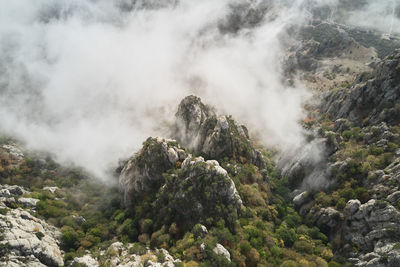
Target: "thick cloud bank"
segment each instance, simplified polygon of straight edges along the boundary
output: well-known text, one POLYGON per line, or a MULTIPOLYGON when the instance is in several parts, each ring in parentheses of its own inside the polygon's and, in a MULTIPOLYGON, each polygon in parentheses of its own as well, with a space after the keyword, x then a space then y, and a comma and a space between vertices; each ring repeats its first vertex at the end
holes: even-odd
POLYGON ((234 0, 140 1, 40 0, 36 1, 24 0, 12 1, 0 0, 0 130, 25 141, 29 148, 52 152, 60 162, 70 162, 85 167, 95 175, 104 178, 110 167, 115 166, 119 158, 128 156, 138 149, 147 137, 162 134, 163 125, 170 121, 180 99, 189 94, 199 95, 206 102, 250 125, 254 131, 258 131, 262 140, 269 145, 279 146, 283 150, 297 146, 303 142, 302 130, 298 123, 303 117, 303 103, 310 95, 305 88, 298 86, 294 88, 285 85, 280 63, 283 55, 283 44, 290 40, 286 33, 288 28, 306 22, 305 1, 244 1, 234 0))

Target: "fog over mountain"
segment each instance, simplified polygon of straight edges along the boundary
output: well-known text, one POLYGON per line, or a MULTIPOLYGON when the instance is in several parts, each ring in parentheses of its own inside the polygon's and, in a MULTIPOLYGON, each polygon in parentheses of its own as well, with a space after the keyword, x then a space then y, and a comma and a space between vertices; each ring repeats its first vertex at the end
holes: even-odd
MULTIPOLYGON (((312 9, 327 7, 331 10, 336 10, 347 1, 239 1, 235 0, 173 1, 49 1, 2 1, 0 4, 0 131, 25 141, 29 148, 51 152, 60 161, 83 166, 97 176, 105 178, 110 167, 116 166, 118 159, 128 156, 139 148, 145 138, 165 133, 172 119, 178 100, 189 94, 196 94, 226 114, 231 114, 241 121, 246 122, 263 143, 283 151, 296 149, 304 144, 303 130, 299 123, 305 116, 303 106, 312 94, 300 83, 290 86, 283 75, 282 66, 288 44, 295 44, 296 29, 303 24, 311 23, 308 15, 312 9)), ((346 14, 346 22, 382 30, 385 34, 399 30, 398 7, 389 8, 397 3, 389 1, 362 1, 361 8, 350 10, 351 15, 346 14)))
POLYGON ((36 0, 0 0, 0 266, 97 266, 253 267, 257 266, 276 267, 400 266, 400 0, 36 0))

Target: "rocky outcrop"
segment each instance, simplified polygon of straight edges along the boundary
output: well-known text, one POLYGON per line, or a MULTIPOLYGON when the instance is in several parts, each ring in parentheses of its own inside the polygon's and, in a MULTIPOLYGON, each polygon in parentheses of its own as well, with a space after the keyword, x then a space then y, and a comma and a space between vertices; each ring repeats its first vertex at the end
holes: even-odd
POLYGON ((24 160, 25 156, 22 150, 18 145, 13 142, 10 141, 5 144, 0 145, 0 155, 3 167, 6 166, 10 168, 18 168, 24 160))
POLYGON ((221 255, 225 257, 230 263, 231 260, 229 251, 225 248, 225 247, 218 243, 213 250, 217 255, 221 255))
POLYGON ((20 161, 24 159, 24 154, 21 149, 18 145, 12 142, 8 142, 10 143, 5 144, 0 147, 0 152, 4 152, 9 154, 11 156, 18 161, 20 161))
POLYGON ((400 261, 400 251, 396 245, 400 239, 400 213, 397 209, 385 202, 372 199, 366 203, 361 205, 360 201, 356 200, 350 200, 347 204, 344 210, 345 221, 342 230, 342 234, 345 244, 343 249, 349 256, 351 261, 357 266, 397 266, 400 261))
POLYGON ((123 201, 125 205, 129 205, 134 198, 140 198, 143 193, 156 192, 164 183, 163 173, 176 166, 176 163, 185 159, 187 155, 185 151, 177 144, 175 140, 171 140, 160 138, 148 138, 144 144, 142 149, 126 163, 121 172, 119 180, 120 186, 123 193, 123 201))
POLYGON ((16 186, 1 185, 1 189, 2 195, 0 204, 0 208, 4 211, 0 215, 0 230, 2 237, 2 241, 0 241, 0 245, 2 249, 2 262, 0 266, 63 266, 63 256, 59 246, 59 237, 62 235, 58 229, 33 216, 26 210, 20 208, 14 209, 8 209, 8 205, 13 202, 18 201, 18 203, 25 203, 27 207, 33 208, 38 200, 30 198, 20 198, 23 192, 27 193, 26 189, 16 186))
POLYGON ((327 159, 326 151, 328 138, 315 138, 315 139, 293 151, 289 151, 281 155, 280 159, 278 161, 278 166, 281 170, 283 176, 289 178, 291 189, 299 188, 304 189, 319 189, 328 187, 331 183, 328 179, 330 170, 327 165, 326 159, 327 159))
POLYGON ((193 96, 188 96, 181 101, 176 114, 176 128, 175 133, 179 141, 182 145, 191 149, 196 153, 201 155, 208 159, 220 159, 226 157, 232 158, 244 163, 251 163, 260 168, 265 168, 265 162, 260 151, 254 149, 249 139, 248 131, 246 127, 242 125, 238 125, 230 116, 218 116, 207 106, 202 103, 200 98, 193 96))
POLYGON ((394 54, 386 58, 377 65, 374 72, 370 75, 362 74, 358 79, 352 88, 345 88, 340 90, 327 93, 324 97, 321 108, 324 113, 330 115, 333 120, 345 118, 352 122, 359 124, 377 124, 381 122, 385 122, 392 125, 400 123, 400 52, 398 49, 394 54))
POLYGON ((190 155, 182 164, 182 170, 176 174, 171 175, 167 180, 167 183, 161 188, 156 206, 160 208, 160 213, 164 216, 169 217, 171 213, 174 214, 174 220, 187 224, 206 223, 207 219, 211 218, 217 221, 221 218, 231 223, 237 218, 237 214, 242 206, 242 201, 231 178, 228 175, 226 170, 221 167, 217 161, 213 160, 204 161, 203 157, 192 158, 190 155))
POLYGON ((99 265, 98 261, 94 259, 91 255, 85 255, 81 257, 75 257, 72 263, 71 262, 71 266, 75 267, 82 266, 91 267, 95 267, 99 266, 99 265))
MULTIPOLYGON (((162 248, 158 249, 151 250, 148 248, 143 247, 139 253, 135 247, 138 244, 124 244, 120 242, 116 242, 111 244, 106 251, 101 251, 100 254, 106 257, 106 260, 100 264, 101 266, 120 267, 139 267, 141 266, 158 267, 164 266, 169 267, 173 267, 181 261, 172 257, 167 250, 162 248)), ((80 259, 82 262, 83 258, 90 261, 93 267, 100 265, 90 255, 86 255, 80 259)))
POLYGON ((179 104, 177 113, 175 114, 176 120, 176 127, 175 134, 178 140, 183 146, 196 150, 200 150, 201 146, 204 141, 204 128, 206 128, 210 122, 209 123, 208 119, 215 116, 214 111, 208 106, 202 103, 200 98, 192 95, 184 98, 179 104))
POLYGON ((175 132, 178 141, 187 146, 198 155, 203 155, 207 160, 202 157, 193 157, 184 150, 176 141, 159 138, 149 138, 138 153, 128 160, 122 169, 119 178, 120 188, 123 193, 123 203, 127 207, 133 203, 139 202, 151 194, 158 196, 150 200, 154 215, 153 221, 156 225, 174 222, 184 224, 187 228, 199 223, 211 225, 220 219, 224 219, 228 225, 232 227, 242 206, 242 201, 232 180, 226 170, 222 168, 217 160, 226 157, 245 163, 251 163, 261 168, 265 167, 265 162, 261 152, 254 149, 245 127, 237 125, 232 118, 225 116, 217 117, 212 110, 201 102, 200 97, 190 96, 182 100, 176 114, 177 120, 175 132))

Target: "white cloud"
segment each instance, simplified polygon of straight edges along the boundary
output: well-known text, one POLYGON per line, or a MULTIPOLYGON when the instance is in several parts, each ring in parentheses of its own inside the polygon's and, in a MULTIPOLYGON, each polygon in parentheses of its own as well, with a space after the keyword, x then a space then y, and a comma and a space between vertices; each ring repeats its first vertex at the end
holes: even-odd
POLYGON ((107 169, 116 165, 119 158, 132 155, 147 137, 162 134, 161 122, 172 120, 179 100, 189 94, 195 93, 224 112, 231 114, 243 122, 251 125, 251 129, 258 132, 266 144, 277 146, 284 150, 298 148, 303 142, 302 129, 298 122, 305 116, 302 107, 305 100, 311 95, 304 87, 290 88, 284 84, 280 65, 283 54, 282 41, 287 26, 300 24, 304 19, 300 7, 301 1, 268 10, 267 18, 256 26, 243 29, 236 33, 221 33, 219 27, 239 1, 232 0, 172 1, 168 4, 157 6, 160 1, 142 2, 130 6, 128 1, 119 1, 117 6, 110 1, 60 1, 42 0, 33 2, 26 0, 11 1, 1 0, 0 6, 0 130, 24 140, 30 148, 52 152, 60 162, 71 162, 86 168, 98 177, 106 178, 107 169), (131 7, 123 11, 119 6, 131 7))

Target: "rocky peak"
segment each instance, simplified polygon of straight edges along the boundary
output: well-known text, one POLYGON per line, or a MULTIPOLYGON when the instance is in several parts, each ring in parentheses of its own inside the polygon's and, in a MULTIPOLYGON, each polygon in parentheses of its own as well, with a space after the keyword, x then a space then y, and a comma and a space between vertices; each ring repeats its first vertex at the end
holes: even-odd
POLYGON ((200 142, 199 138, 201 138, 200 134, 200 130, 204 127, 204 123, 211 117, 215 115, 211 108, 202 103, 201 98, 191 95, 184 98, 179 104, 177 113, 175 114, 177 126, 176 134, 178 135, 177 138, 181 144, 189 148, 197 148, 198 143, 200 142))
POLYGON ((193 150, 194 153, 199 154, 208 159, 220 159, 226 157, 236 159, 242 162, 251 163, 260 168, 265 167, 265 162, 261 153, 254 148, 250 140, 247 128, 243 125, 238 125, 231 116, 218 116, 207 106, 202 103, 200 98, 193 96, 188 96, 181 101, 176 116, 177 125, 176 130, 177 139, 185 146, 193 150))

